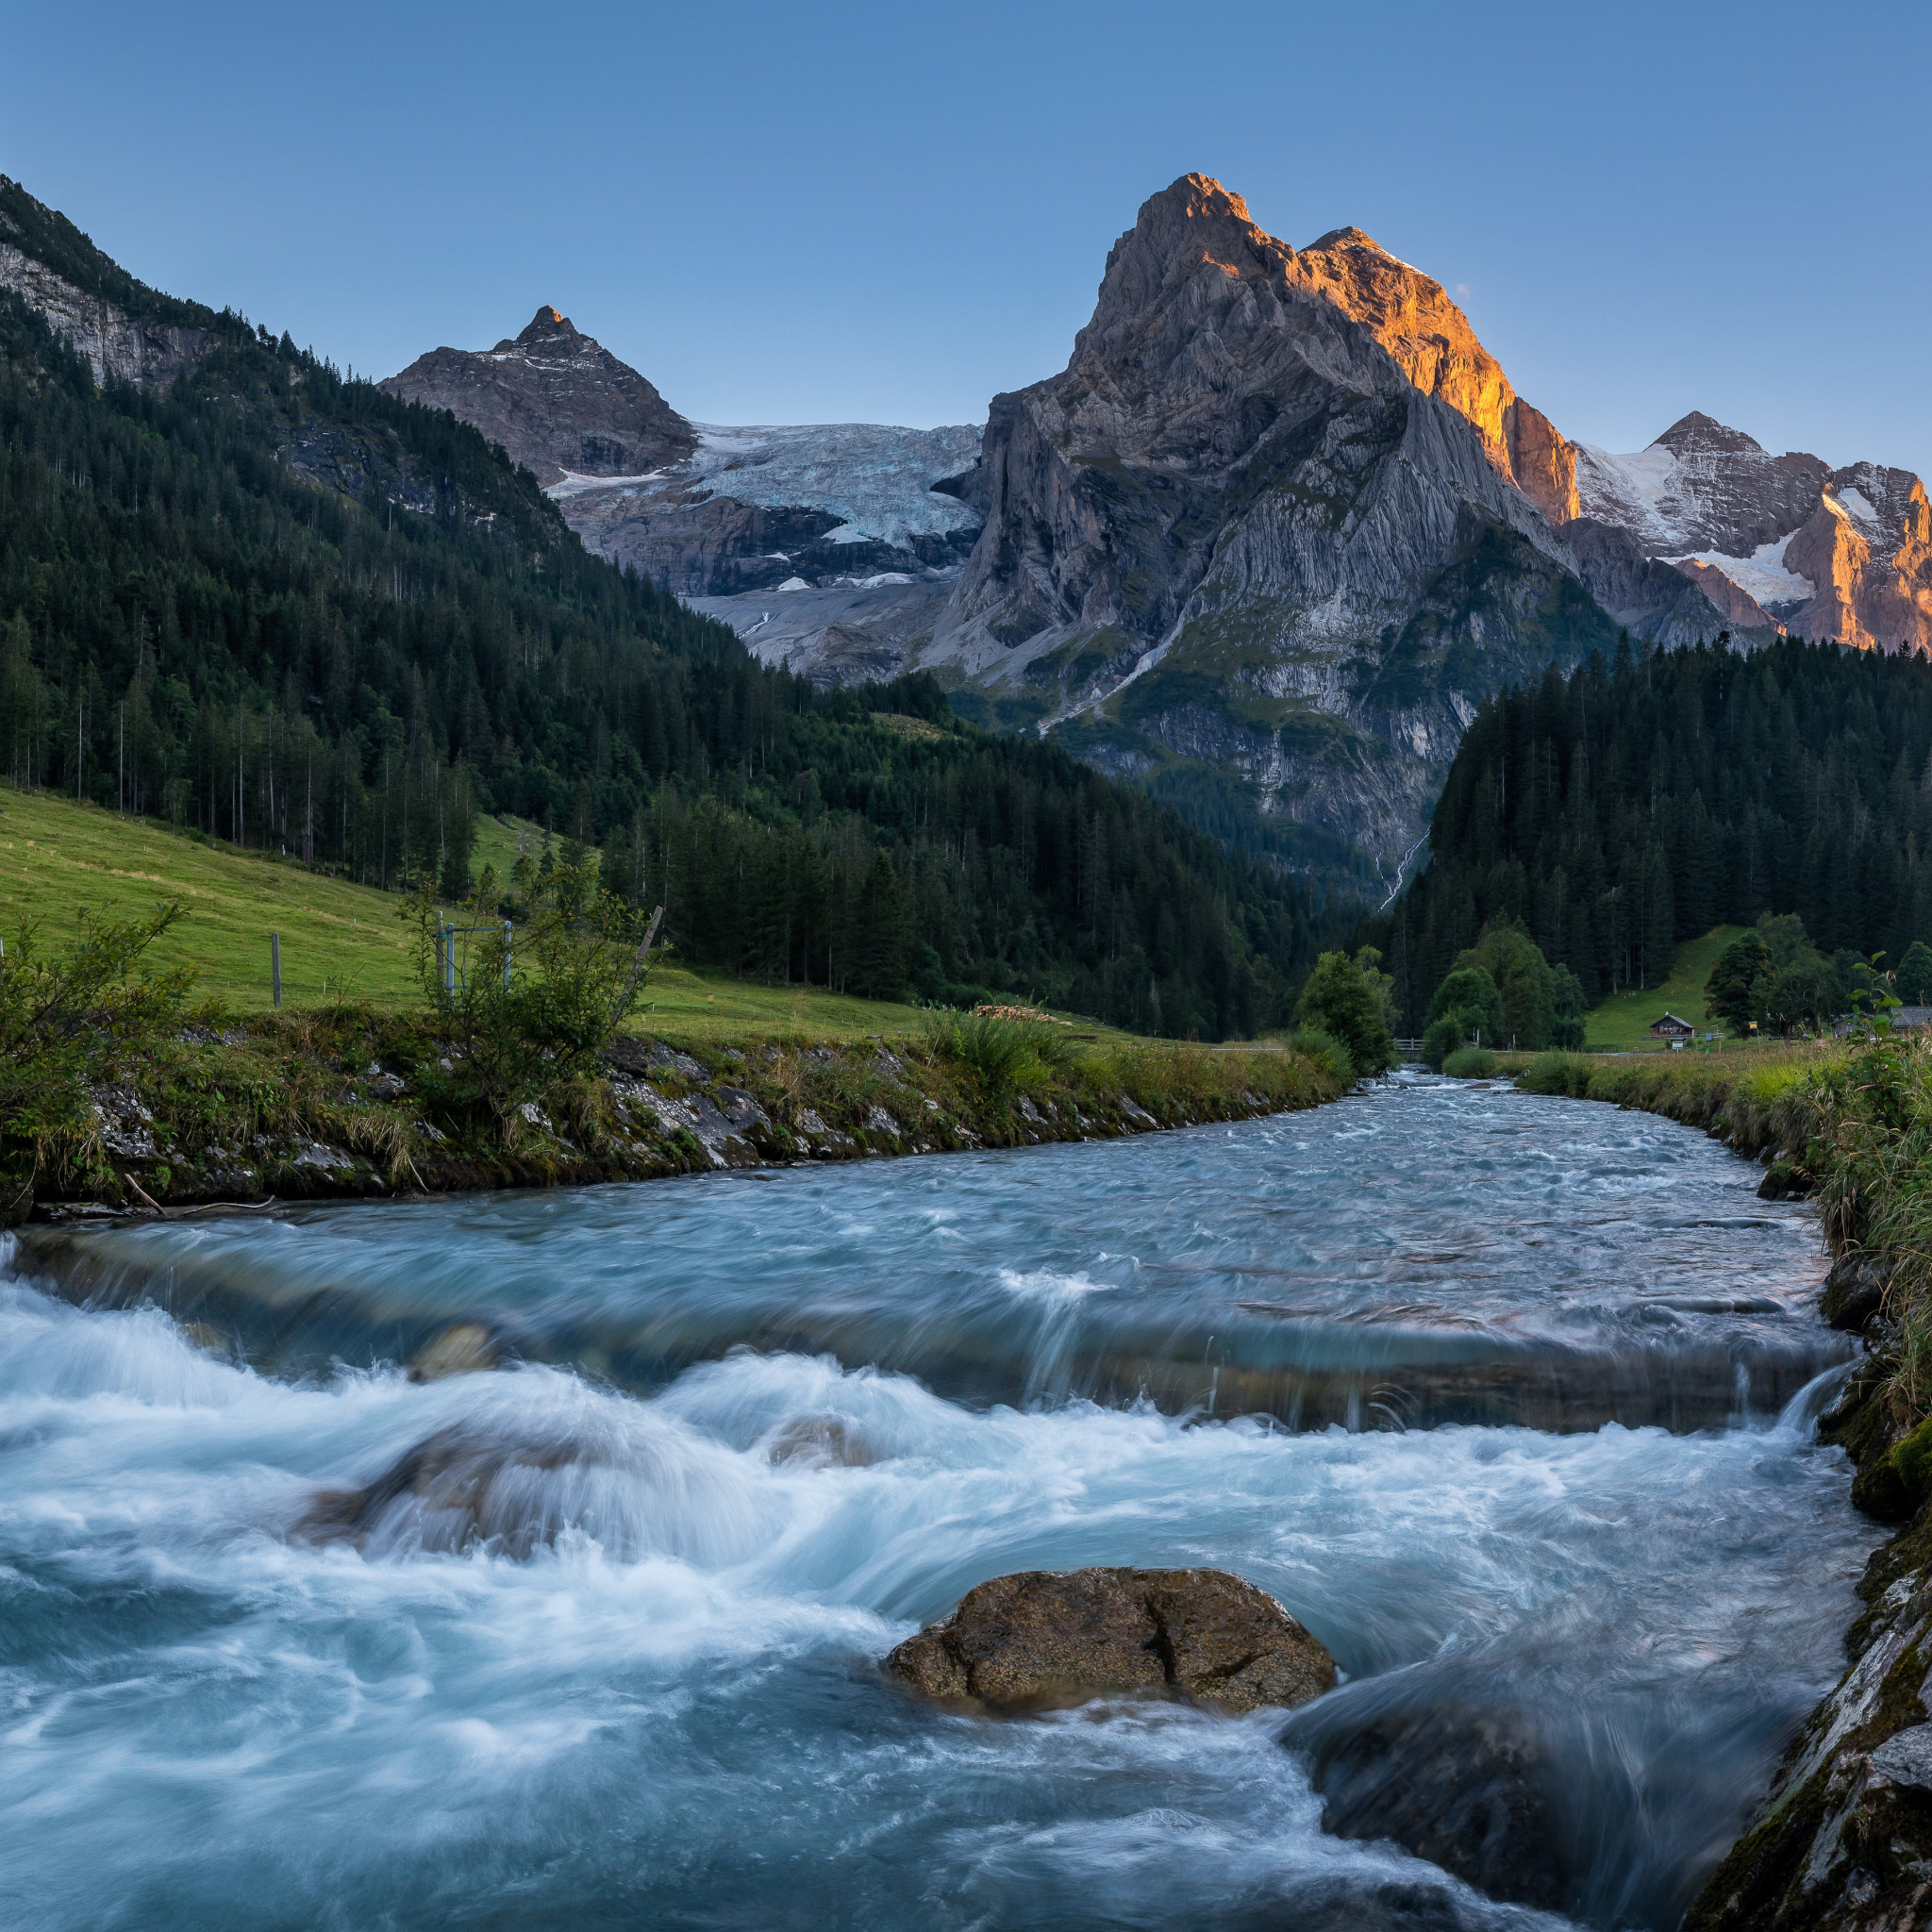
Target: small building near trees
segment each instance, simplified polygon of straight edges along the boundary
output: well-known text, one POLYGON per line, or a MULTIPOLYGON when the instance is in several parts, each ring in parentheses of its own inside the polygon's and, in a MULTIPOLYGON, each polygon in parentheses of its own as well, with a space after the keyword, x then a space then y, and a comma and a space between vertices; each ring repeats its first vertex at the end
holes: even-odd
POLYGON ((1681 1049, 1694 1035, 1694 1028, 1691 1024, 1668 1011, 1649 1026, 1650 1037, 1665 1041, 1674 1049, 1681 1049))

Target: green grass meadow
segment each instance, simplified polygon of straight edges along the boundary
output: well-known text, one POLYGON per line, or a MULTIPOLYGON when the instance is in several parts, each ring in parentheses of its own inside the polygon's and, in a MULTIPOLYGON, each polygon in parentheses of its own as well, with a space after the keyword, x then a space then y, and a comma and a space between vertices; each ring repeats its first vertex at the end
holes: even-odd
MULTIPOLYGON (((404 903, 396 894, 311 873, 286 859, 204 842, 164 826, 41 793, 0 789, 0 938, 12 949, 22 921, 37 924, 40 944, 58 947, 72 934, 76 908, 126 919, 177 900, 188 915, 157 944, 151 957, 159 967, 195 966, 201 990, 241 1011, 271 1008, 270 933, 279 932, 284 1006, 310 1007, 343 998, 391 1006, 412 1004, 419 998, 404 903)), ((909 1032, 924 1024, 919 1008, 801 988, 774 987, 660 962, 653 968, 634 1030, 690 1043, 803 1038, 835 1042, 909 1032)), ((475 868, 490 863, 506 883, 523 841, 535 862, 543 837, 538 826, 484 816, 479 819, 475 868)), ((1081 1029, 1113 1040, 1126 1037, 1085 1022, 1081 1029)))

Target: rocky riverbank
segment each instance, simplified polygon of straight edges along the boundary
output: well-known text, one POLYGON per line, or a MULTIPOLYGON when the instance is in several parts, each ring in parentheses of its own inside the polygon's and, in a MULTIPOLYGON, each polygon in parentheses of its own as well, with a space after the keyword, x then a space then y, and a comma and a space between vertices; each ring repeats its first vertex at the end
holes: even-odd
POLYGON ((1687 1915, 1684 1932, 1905 1932, 1932 1923, 1932 1721, 1924 1685, 1932 1656, 1932 1425, 1918 1396, 1917 1270, 1924 1266, 1874 1245, 1921 1166, 1909 1142, 1921 1130, 1924 1047, 1882 1043, 1857 1056, 1838 1047, 1768 1056, 1636 1061, 1547 1055, 1524 1074, 1524 1086, 1650 1110, 1696 1125, 1768 1168, 1760 1192, 1770 1198, 1818 1192, 1834 1260, 1822 1308, 1827 1322, 1864 1340, 1868 1353, 1819 1425, 1822 1440, 1843 1446, 1855 1466, 1854 1503, 1899 1532, 1872 1557, 1857 1591, 1865 1608, 1846 1636, 1847 1671, 1790 1747, 1755 1822, 1713 1874, 1687 1915))
POLYGON ((610 1041, 596 1077, 561 1077, 501 1117, 466 1102, 461 1053, 413 1018, 358 1007, 191 1028, 93 1088, 91 1132, 15 1159, 0 1194, 0 1223, 129 1212, 172 1215, 293 1199, 349 1198, 638 1179, 760 1164, 837 1160, 1122 1136, 1319 1105, 1344 1091, 1331 1070, 1290 1049, 1208 1050, 1161 1043, 1077 1041, 1062 1027, 1041 1025, 981 1038, 957 1031, 837 1044, 802 1041, 686 1048, 625 1035, 610 1041))

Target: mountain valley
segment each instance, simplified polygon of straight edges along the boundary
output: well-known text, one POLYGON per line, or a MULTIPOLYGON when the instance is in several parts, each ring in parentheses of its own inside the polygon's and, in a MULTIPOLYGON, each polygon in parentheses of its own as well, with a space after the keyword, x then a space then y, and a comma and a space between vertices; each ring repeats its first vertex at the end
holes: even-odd
POLYGON ((1925 492, 1910 473, 1765 453, 1751 438, 1693 412, 1631 457, 1573 441, 1516 391, 1441 284, 1350 227, 1296 251, 1256 226, 1239 195, 1191 175, 1150 199, 1109 255, 1095 310, 1063 374, 991 402, 985 429, 832 425, 732 428, 692 424, 662 406, 642 453, 624 441, 625 379, 656 405, 658 391, 546 308, 523 336, 487 352, 435 351, 389 382, 392 393, 453 408, 530 464, 586 543, 731 625, 760 658, 833 685, 929 669, 965 714, 990 725, 1054 732, 1091 764, 1147 785, 1223 835, 1381 895, 1413 852, 1460 733, 1485 697, 1551 660, 1565 669, 1624 634, 1667 647, 1796 633, 1886 650, 1932 644, 1925 492), (514 377, 522 384, 512 408, 491 400, 514 377))
MULTIPOLYGON (((1488 696, 1552 661, 1564 671, 1624 636, 1675 649, 1726 633, 1748 645, 1785 632, 1885 651, 1932 648, 1932 517, 1920 478, 1904 470, 1767 452, 1748 436, 1694 411, 1628 456, 1573 441, 1518 392, 1441 284, 1349 227, 1298 250, 1260 230, 1239 196, 1196 174, 1152 196, 1109 254, 1093 313, 1062 374, 991 400, 984 426, 698 424, 551 306, 489 351, 436 348, 381 384, 396 399, 453 412, 526 467, 586 547, 730 626, 762 661, 832 688, 930 671, 967 718, 994 728, 1052 733, 1086 762, 1147 788, 1222 838, 1379 899, 1404 874, 1463 729, 1488 696)), ((191 311, 77 256, 28 208, 0 233, 0 282, 46 316, 96 374, 158 389, 195 366, 212 340, 191 311)), ((359 485, 381 465, 335 435, 291 441, 282 460, 314 479, 359 485)), ((424 511, 424 487, 385 471, 392 500, 424 511)))

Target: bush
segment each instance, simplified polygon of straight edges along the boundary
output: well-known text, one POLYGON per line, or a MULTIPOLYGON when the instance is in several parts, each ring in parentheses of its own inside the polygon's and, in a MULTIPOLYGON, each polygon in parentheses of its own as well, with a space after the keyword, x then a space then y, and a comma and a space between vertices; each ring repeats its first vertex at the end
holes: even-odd
POLYGON ((1297 1050, 1324 1070, 1342 1087, 1352 1086, 1356 1078, 1353 1061, 1344 1044, 1318 1027, 1305 1026, 1294 1037, 1293 1043, 1297 1050))
POLYGON ((974 1076, 984 1099, 994 1100, 1041 1074, 1050 1060, 1070 1058, 1072 1047, 1041 1038, 1054 1029, 1031 1024, 1010 1021, 990 1013, 931 1012, 924 1023, 928 1045, 937 1056, 951 1060, 974 1076))
POLYGON ((179 906, 165 906, 147 917, 115 922, 78 908, 74 943, 57 958, 42 952, 33 924, 23 922, 0 968, 0 1225, 26 1199, 42 1166, 64 1169, 92 1145, 99 1117, 89 1087, 118 1083, 121 1064, 173 1041, 192 989, 194 968, 155 972, 143 960, 149 947, 183 916, 179 906))
POLYGON ((1481 1079, 1490 1077, 1494 1074, 1497 1062, 1495 1055, 1486 1048, 1467 1044, 1446 1056, 1441 1066, 1442 1073, 1449 1077, 1460 1079, 1481 1079))
POLYGON ((1468 1036, 1461 1015, 1451 1012, 1430 1023, 1423 1036, 1422 1054, 1424 1063, 1435 1071, 1441 1071, 1446 1058, 1460 1047, 1468 1036))
POLYGON ((508 932, 493 906, 475 897, 457 915, 469 941, 453 986, 445 985, 441 950, 444 913, 425 892, 410 902, 402 915, 417 924, 416 967, 439 1027, 453 1048, 447 1072, 420 1068, 424 1093, 454 1117, 485 1110, 508 1129, 512 1115, 557 1080, 594 1075, 608 1040, 638 1004, 661 911, 649 922, 596 883, 581 866, 558 867, 534 886, 523 923, 508 932))
POLYGON ((1590 1081, 1595 1069, 1591 1060, 1579 1055, 1553 1048, 1537 1056, 1518 1078, 1518 1087, 1532 1093, 1581 1098, 1587 1097, 1590 1081))

